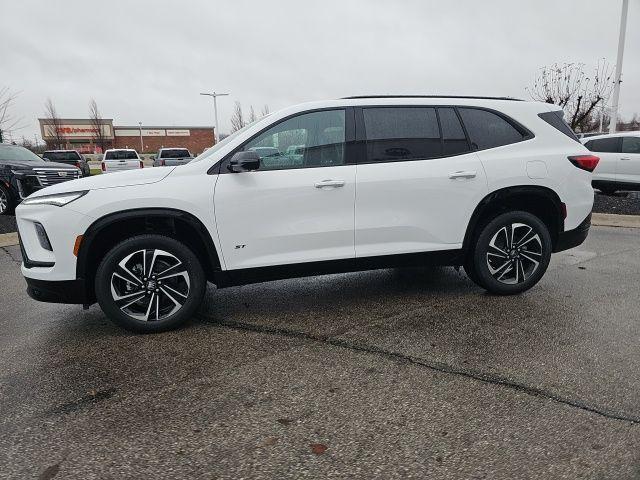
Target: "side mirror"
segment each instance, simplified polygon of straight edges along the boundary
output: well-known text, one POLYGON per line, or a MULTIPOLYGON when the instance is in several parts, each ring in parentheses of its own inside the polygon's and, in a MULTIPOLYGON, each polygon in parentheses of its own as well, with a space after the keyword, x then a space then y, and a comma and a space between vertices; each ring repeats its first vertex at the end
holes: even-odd
POLYGON ((260 158, 258 154, 254 151, 248 150, 250 151, 244 151, 238 152, 234 154, 229 162, 228 170, 235 173, 258 170, 260 166, 260 158))
POLYGON ((150 161, 151 159, 152 161, 156 159, 156 157, 157 156, 153 155, 150 157, 150 161))

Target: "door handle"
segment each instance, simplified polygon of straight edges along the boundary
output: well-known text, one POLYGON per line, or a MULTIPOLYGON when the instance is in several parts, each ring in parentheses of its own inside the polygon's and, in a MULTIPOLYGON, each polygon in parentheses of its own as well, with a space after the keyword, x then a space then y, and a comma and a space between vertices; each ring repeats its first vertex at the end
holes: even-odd
POLYGON ((455 171, 457 172, 450 173, 449 176, 450 179, 465 178, 469 179, 472 178, 476 177, 476 171, 455 171))
POLYGON ((625 161, 629 161, 632 159, 628 157, 621 157, 620 160, 625 161))
POLYGON ((337 188, 342 187, 347 183, 343 180, 334 180, 328 179, 326 180, 321 181, 315 183, 315 188, 321 188, 328 187, 337 188))

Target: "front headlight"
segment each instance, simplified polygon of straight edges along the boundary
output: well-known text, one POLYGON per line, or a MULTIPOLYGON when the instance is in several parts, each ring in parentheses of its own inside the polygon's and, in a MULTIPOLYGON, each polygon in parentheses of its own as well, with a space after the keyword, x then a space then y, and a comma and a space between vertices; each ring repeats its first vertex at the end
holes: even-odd
POLYGON ((22 205, 41 205, 45 204, 59 206, 63 206, 83 196, 89 192, 87 191, 78 191, 76 192, 70 192, 55 194, 33 197, 28 197, 22 201, 22 205))

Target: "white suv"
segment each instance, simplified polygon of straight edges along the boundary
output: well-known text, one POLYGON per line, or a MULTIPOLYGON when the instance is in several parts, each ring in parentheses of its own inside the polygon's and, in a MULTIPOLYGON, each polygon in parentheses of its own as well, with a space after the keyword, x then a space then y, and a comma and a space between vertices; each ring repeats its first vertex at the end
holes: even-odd
POLYGON ((601 159, 593 174, 593 186, 609 196, 619 190, 640 190, 640 131, 622 132, 613 134, 594 136, 582 139, 582 141, 589 150, 597 153, 601 159))
POLYGON ((101 165, 101 169, 103 173, 108 173, 126 170, 138 169, 142 169, 144 165, 136 150, 132 149, 109 149, 105 151, 101 165))
POLYGON ((573 136, 557 106, 489 97, 410 97, 357 97, 298 105, 272 114, 238 131, 181 168, 147 169, 77 180, 38 191, 17 207, 17 219, 23 253, 23 271, 31 297, 42 301, 89 304, 97 300, 108 317, 128 329, 150 333, 176 327, 192 316, 202 301, 207 280, 221 287, 281 278, 412 265, 462 265, 475 283, 495 294, 516 294, 539 282, 553 253, 582 243, 588 234, 593 197, 591 172, 599 161, 573 136))

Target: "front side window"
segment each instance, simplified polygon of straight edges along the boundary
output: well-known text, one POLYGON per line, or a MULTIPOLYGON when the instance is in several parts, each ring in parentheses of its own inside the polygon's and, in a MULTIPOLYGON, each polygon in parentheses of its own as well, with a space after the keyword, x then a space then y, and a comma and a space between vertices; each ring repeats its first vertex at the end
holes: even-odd
POLYGON ((364 108, 363 112, 366 136, 367 162, 383 162, 434 158, 442 155, 442 147, 435 108, 423 107, 381 107, 377 108, 364 108))
POLYGON ((622 153, 640 154, 640 137, 632 137, 622 137, 622 153))
POLYGON ((345 164, 345 113, 344 109, 313 112, 302 114, 279 123, 248 142, 243 147, 244 151, 255 151, 260 158, 260 165, 259 170, 271 170, 333 166, 345 164))
POLYGON ((607 137, 588 141, 585 145, 588 149, 594 152, 607 153, 620 153, 620 137, 607 137))
POLYGON ((525 136, 508 121, 495 113, 485 110, 474 108, 458 108, 471 142, 473 150, 481 150, 516 143, 525 139, 525 136))

